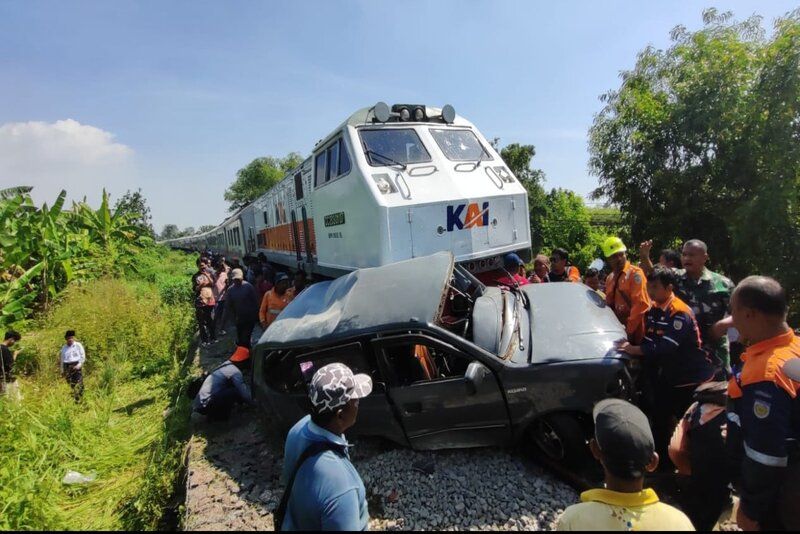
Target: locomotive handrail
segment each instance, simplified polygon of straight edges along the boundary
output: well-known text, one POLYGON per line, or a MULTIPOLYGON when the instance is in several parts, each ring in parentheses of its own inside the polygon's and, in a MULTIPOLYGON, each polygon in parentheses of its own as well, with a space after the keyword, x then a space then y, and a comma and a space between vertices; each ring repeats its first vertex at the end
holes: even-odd
POLYGON ((456 172, 471 172, 475 170, 480 164, 479 162, 460 162, 453 167, 456 172), (464 167, 468 166, 471 168, 465 169, 464 167))
POLYGON ((411 191, 410 187, 402 174, 403 173, 398 172, 395 177, 395 180, 397 184, 398 189, 401 195, 405 199, 411 199, 411 191), (401 180, 407 191, 407 194, 403 192, 401 185, 401 180))
POLYGON ((492 168, 487 166, 488 167, 484 167, 485 171, 487 175, 495 186, 499 189, 504 189, 504 183, 503 181, 492 168), (495 180, 496 177, 497 183, 495 180), (499 181, 499 186, 498 184, 499 181))
POLYGON ((428 176, 436 172, 437 172, 438 168, 434 165, 427 165, 413 168, 408 170, 409 176, 428 176), (419 171, 424 170, 429 172, 424 173, 416 172, 414 171, 419 171))

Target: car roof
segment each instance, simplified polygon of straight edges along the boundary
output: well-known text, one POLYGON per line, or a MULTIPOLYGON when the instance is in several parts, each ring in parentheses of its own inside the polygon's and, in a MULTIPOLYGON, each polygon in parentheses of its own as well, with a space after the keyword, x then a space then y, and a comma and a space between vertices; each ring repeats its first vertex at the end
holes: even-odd
POLYGON ((439 317, 454 264, 452 252, 440 252, 435 254, 373 268, 359 269, 334 280, 316 283, 308 287, 289 304, 263 334, 257 345, 272 348, 306 345, 320 346, 335 340, 345 339, 391 327, 409 324, 434 324, 439 317))

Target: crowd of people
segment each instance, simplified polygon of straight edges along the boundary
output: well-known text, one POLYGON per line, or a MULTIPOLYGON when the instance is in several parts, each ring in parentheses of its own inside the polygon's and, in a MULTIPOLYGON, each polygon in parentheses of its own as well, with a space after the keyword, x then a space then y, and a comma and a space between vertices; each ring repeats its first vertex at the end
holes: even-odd
MULTIPOLYGON (((792 529, 800 526, 800 374, 800 339, 787 324, 788 304, 786 293, 775 279, 751 275, 735 285, 729 278, 708 269, 708 246, 697 238, 686 242, 681 251, 663 250, 655 264, 650 260, 651 241, 639 245, 640 264, 631 263, 623 240, 613 237, 601 244, 606 261, 587 270, 583 278, 563 248, 535 257, 530 272, 518 254, 507 254, 500 270, 478 276, 484 283, 512 288, 539 283, 583 283, 602 296, 627 333, 616 348, 638 362, 637 405, 617 398, 599 402, 594 409, 594 434, 589 450, 605 471, 605 488, 583 492, 580 503, 568 508, 558 522, 559 530, 633 529, 711 530, 731 501, 732 489, 740 498, 735 520, 743 530, 792 529), (661 502, 653 489, 645 487, 645 476, 657 470, 680 478, 678 509, 661 502)), ((371 393, 370 377, 355 374, 340 362, 319 368, 309 384, 312 413, 297 423, 287 436, 283 480, 287 486, 275 523, 287 530, 366 529, 368 517, 365 487, 350 461, 344 432, 356 422, 359 399, 371 393)), ((233 357, 206 377, 195 400, 196 412, 226 414, 233 402, 253 403, 240 371, 249 358, 250 338, 254 328, 265 329, 305 285, 305 276, 299 273, 290 284, 288 274, 275 272, 262 257, 242 265, 201 257, 194 277, 199 321, 205 321, 204 342, 212 344, 227 315, 235 322, 238 348, 233 357)))
POLYGON ((299 271, 291 277, 288 273, 275 270, 262 252, 256 257, 247 257, 242 261, 234 257, 229 261, 223 256, 205 250, 196 261, 198 270, 192 277, 192 284, 196 314, 202 346, 207 346, 216 343, 219 335, 224 335, 232 322, 235 328, 237 345, 249 348, 255 336, 260 335, 278 315, 307 285, 307 279, 304 272, 299 271))
MULTIPOLYGON (((627 339, 619 341, 618 349, 640 362, 638 406, 643 410, 645 420, 635 415, 633 407, 621 408, 631 428, 652 424, 653 453, 660 470, 681 476, 680 505, 697 529, 711 530, 730 501, 732 486, 740 497, 736 520, 744 530, 797 528, 800 524, 800 512, 790 504, 800 504, 800 377, 788 370, 800 364, 800 339, 787 324, 788 304, 785 291, 775 279, 751 275, 735 285, 728 277, 708 269, 708 245, 697 239, 688 240, 680 251, 662 250, 655 265, 651 259, 652 241, 641 242, 639 266, 630 262, 622 239, 611 237, 602 244, 606 269, 589 268, 582 281, 578 269, 570 264, 567 250, 555 249, 550 256, 536 255, 530 272, 517 254, 507 254, 501 274, 484 274, 484 283, 513 287, 534 283, 582 282, 599 293, 624 327, 627 339)), ((650 470, 643 455, 634 470, 621 478, 636 481, 637 496, 612 494, 607 489, 619 485, 619 472, 610 467, 597 433, 591 452, 605 467, 607 488, 582 494, 584 504, 566 512, 559 527, 591 529, 602 523, 600 507, 585 505, 589 502, 625 508, 624 503, 658 502, 653 493, 641 494, 641 472, 650 470)), ((634 527, 653 528, 659 524, 644 522, 644 515, 633 515, 634 527)), ((682 529, 672 512, 662 527, 682 529)), ((614 455, 626 448, 614 444, 614 455)), ((629 517, 618 510, 617 518, 629 517)))

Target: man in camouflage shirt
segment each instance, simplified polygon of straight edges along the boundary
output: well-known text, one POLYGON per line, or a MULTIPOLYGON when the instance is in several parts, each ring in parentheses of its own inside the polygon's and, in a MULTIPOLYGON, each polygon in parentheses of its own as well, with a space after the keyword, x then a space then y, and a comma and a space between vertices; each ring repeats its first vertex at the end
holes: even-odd
MULTIPOLYGON (((734 285, 730 279, 705 267, 709 258, 706 243, 697 239, 691 239, 684 244, 681 257, 683 268, 674 270, 678 276, 674 293, 691 308, 696 318, 701 334, 703 348, 708 351, 719 371, 716 379, 725 380, 730 372, 730 362, 729 343, 726 335, 717 338, 713 331, 714 325, 728 314, 730 298, 734 285)), ((649 256, 641 255, 642 265, 646 272, 648 266, 653 267, 649 256)))
MULTIPOLYGON (((675 271, 679 274, 675 293, 693 310, 700 329, 703 346, 716 361, 714 363, 727 375, 730 371, 729 341, 726 335, 716 338, 711 328, 728 314, 731 294, 734 287, 733 281, 724 276, 705 267, 708 260, 707 245, 702 241, 694 239, 685 243, 682 250, 682 269, 675 271)), ((720 373, 718 379, 727 378, 720 373)))

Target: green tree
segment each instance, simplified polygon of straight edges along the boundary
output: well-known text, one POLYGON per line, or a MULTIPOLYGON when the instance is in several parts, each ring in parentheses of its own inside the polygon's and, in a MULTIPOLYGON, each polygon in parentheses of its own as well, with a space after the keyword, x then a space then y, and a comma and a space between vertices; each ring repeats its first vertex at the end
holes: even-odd
MULTIPOLYGON (((541 249, 544 242, 541 229, 543 225, 545 201, 546 195, 543 186, 545 176, 543 170, 531 168, 531 162, 536 153, 534 145, 521 145, 513 142, 500 150, 501 157, 512 172, 520 181, 525 188, 528 194, 532 247, 534 253, 541 249)), ((493 146, 499 145, 499 139, 494 139, 493 146)))
POLYGON ((711 9, 704 12, 704 28, 692 33, 679 26, 672 31, 673 45, 666 50, 643 49, 632 71, 623 72, 621 87, 600 97, 604 104, 590 131, 590 165, 600 182, 593 196, 604 197, 619 205, 636 241, 652 237, 661 246, 694 237, 708 242, 714 265, 737 279, 754 272, 779 278, 796 301, 800 298, 800 270, 793 268, 800 259, 800 145, 797 128, 800 121, 800 9, 776 21, 774 33, 768 39, 757 16, 738 23, 730 14, 711 9))
POLYGON ((187 227, 179 233, 179 237, 186 237, 190 236, 195 235, 196 231, 194 227, 190 226, 188 227, 187 227))
POLYGON ((214 229, 217 226, 208 224, 206 225, 201 225, 197 231, 199 233, 205 233, 214 229))
POLYGON ((300 154, 293 152, 282 158, 272 156, 256 158, 247 165, 237 171, 235 180, 224 193, 224 199, 229 202, 229 211, 233 212, 245 206, 262 195, 282 179, 287 172, 301 164, 303 159, 300 154))
POLYGON ((164 226, 160 235, 160 239, 163 240, 174 239, 180 236, 180 232, 176 224, 168 224, 164 226))
POLYGON ((142 193, 140 188, 135 191, 128 190, 115 204, 115 211, 125 214, 128 217, 129 223, 139 228, 149 235, 154 236, 154 231, 151 222, 151 215, 149 207, 145 198, 142 193))

